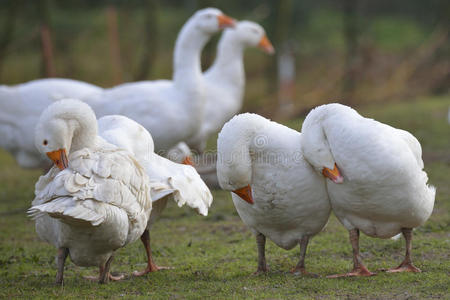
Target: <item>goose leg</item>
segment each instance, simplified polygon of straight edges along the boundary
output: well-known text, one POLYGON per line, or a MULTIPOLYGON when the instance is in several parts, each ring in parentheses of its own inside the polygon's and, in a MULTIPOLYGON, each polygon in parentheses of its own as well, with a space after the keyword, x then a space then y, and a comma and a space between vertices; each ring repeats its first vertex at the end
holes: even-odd
POLYGON ((261 233, 257 233, 256 238, 257 247, 258 251, 258 267, 257 271, 252 274, 256 275, 267 272, 268 270, 265 257, 265 249, 266 237, 261 233))
POLYGON ((393 273, 398 272, 421 272, 421 270, 413 265, 411 258, 412 242, 412 229, 410 228, 403 228, 402 231, 406 244, 406 252, 405 257, 403 261, 397 268, 389 269, 387 272, 393 273))
POLYGON ((110 270, 110 266, 114 255, 112 254, 107 261, 104 266, 99 268, 100 274, 98 280, 99 283, 101 284, 108 283, 109 280, 114 281, 118 281, 123 279, 124 277, 124 275, 115 276, 111 275, 110 270))
POLYGON ((62 285, 63 283, 63 279, 64 267, 65 261, 69 253, 69 252, 68 248, 66 248, 62 247, 58 249, 57 260, 57 271, 55 283, 59 285, 62 285))
POLYGON ((125 276, 123 274, 118 276, 114 276, 109 272, 111 263, 113 259, 113 255, 111 255, 109 259, 107 261, 104 266, 100 266, 99 269, 99 276, 84 276, 84 278, 89 280, 92 281, 97 281, 101 284, 108 283, 108 281, 118 281, 124 279, 125 276))
POLYGON ((307 248, 309 241, 310 237, 308 235, 304 235, 300 241, 300 258, 298 263, 292 270, 291 268, 291 273, 306 275, 309 275, 314 277, 318 277, 318 275, 310 273, 307 272, 305 268, 305 259, 307 248))
POLYGON ((103 284, 104 283, 108 283, 109 279, 109 273, 110 267, 113 257, 113 255, 111 255, 103 267, 100 267, 99 278, 99 283, 103 284))
POLYGON ((147 267, 142 271, 137 271, 133 272, 134 277, 135 276, 142 276, 148 273, 153 272, 164 269, 171 269, 171 267, 165 267, 157 266, 154 262, 152 257, 152 253, 150 243, 150 237, 149 230, 146 229, 142 235, 141 240, 144 245, 146 251, 147 259, 147 267))
POLYGON ((327 276, 327 278, 349 277, 360 276, 372 276, 377 274, 371 272, 363 265, 362 260, 359 254, 359 236, 360 234, 359 229, 353 229, 349 231, 349 233, 350 241, 352 246, 353 252, 353 261, 354 265, 353 270, 348 273, 343 274, 339 274, 327 276))

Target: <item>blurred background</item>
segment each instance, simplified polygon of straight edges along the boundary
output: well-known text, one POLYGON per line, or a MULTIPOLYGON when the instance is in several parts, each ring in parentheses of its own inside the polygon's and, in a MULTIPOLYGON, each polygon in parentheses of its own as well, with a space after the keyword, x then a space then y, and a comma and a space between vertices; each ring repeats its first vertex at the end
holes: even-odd
MULTIPOLYGON (((268 56, 256 49, 247 49, 245 57, 247 84, 243 110, 259 113, 275 119, 288 119, 300 116, 313 106, 332 101, 358 106, 365 103, 403 101, 431 95, 448 94, 450 83, 450 46, 448 34, 450 14, 450 0, 377 0, 278 0, 215 1, 201 0, 133 0, 126 1, 94 0, 0 0, 0 84, 16 84, 43 77, 61 77, 77 79, 105 87, 109 87, 123 82, 152 79, 170 78, 172 73, 172 53, 176 37, 184 22, 198 9, 209 6, 216 7, 234 18, 256 21, 264 27, 277 52, 275 56, 268 56)), ((219 34, 203 50, 203 67, 207 68, 213 61, 219 34)))

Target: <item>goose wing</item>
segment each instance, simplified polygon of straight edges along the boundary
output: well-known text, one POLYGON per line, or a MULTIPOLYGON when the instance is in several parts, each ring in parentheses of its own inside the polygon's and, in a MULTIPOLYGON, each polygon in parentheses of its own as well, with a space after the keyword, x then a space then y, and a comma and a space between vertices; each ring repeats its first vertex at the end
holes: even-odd
POLYGON ((61 172, 54 167, 45 175, 40 178, 36 185, 35 192, 36 196, 29 211, 30 216, 36 217, 44 213, 56 218, 64 219, 69 222, 87 222, 94 226, 99 225, 111 217, 112 207, 116 207, 125 212, 131 222, 136 222, 143 216, 148 216, 151 206, 150 189, 148 183, 148 178, 140 164, 126 151, 117 149, 113 150, 94 151, 87 149, 82 149, 71 154, 69 158, 70 163, 69 167, 61 172))

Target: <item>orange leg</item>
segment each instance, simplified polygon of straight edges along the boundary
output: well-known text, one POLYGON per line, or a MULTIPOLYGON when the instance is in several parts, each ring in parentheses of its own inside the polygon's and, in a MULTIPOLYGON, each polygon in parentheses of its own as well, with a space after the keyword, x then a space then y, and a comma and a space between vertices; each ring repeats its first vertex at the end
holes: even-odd
POLYGON ((411 258, 412 242, 412 229, 408 228, 403 228, 402 231, 406 244, 406 252, 405 257, 402 263, 396 268, 389 269, 387 272, 391 273, 402 272, 421 272, 421 270, 413 265, 411 258))
POLYGON ((134 277, 135 276, 142 276, 148 273, 153 272, 164 269, 171 269, 171 267, 165 267, 157 266, 154 262, 152 258, 152 253, 150 245, 150 235, 148 230, 146 229, 142 235, 141 240, 144 245, 146 251, 147 257, 147 267, 142 271, 137 271, 133 272, 134 277))
POLYGON ((360 233, 358 229, 353 229, 349 231, 349 233, 350 241, 352 246, 353 252, 353 260, 354 266, 353 270, 347 273, 343 274, 339 274, 327 276, 327 278, 351 277, 358 276, 372 276, 377 274, 371 272, 363 265, 362 260, 359 254, 359 237, 360 233))

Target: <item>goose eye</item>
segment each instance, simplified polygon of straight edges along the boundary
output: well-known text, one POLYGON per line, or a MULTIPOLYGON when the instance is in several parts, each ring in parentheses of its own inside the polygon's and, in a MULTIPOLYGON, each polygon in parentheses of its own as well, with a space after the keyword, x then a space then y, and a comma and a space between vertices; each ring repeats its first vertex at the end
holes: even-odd
POLYGON ((252 28, 251 31, 256 34, 258 34, 259 33, 257 29, 252 28))
POLYGON ((44 139, 43 144, 45 147, 48 143, 48 141, 46 140, 45 141, 44 139))

